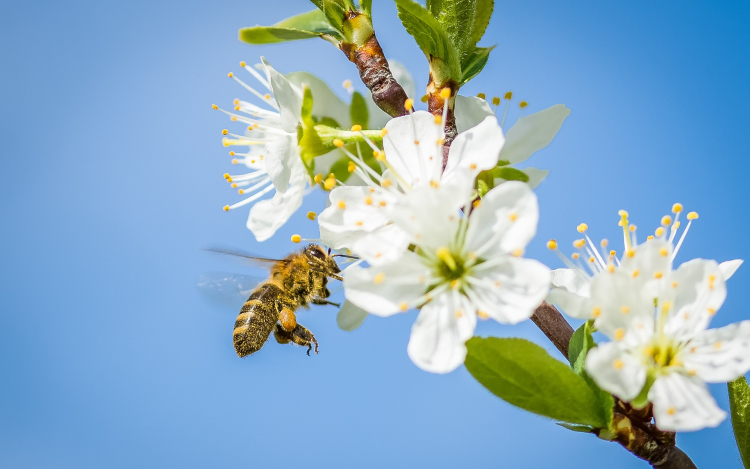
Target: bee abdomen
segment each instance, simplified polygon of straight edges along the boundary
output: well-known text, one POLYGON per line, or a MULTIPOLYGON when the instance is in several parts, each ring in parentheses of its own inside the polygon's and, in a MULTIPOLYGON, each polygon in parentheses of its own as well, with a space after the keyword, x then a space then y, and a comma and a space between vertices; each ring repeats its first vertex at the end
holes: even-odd
POLYGON ((233 333, 233 340, 235 351, 241 358, 258 351, 264 345, 274 328, 278 320, 278 311, 277 304, 281 290, 277 286, 270 284, 263 284, 256 289, 244 305, 235 322, 235 327, 233 333))

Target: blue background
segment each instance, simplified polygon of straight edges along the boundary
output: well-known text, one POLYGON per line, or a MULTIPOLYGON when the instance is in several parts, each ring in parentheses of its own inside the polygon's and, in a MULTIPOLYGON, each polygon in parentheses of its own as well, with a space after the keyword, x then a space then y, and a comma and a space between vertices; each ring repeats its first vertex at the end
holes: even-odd
MULTIPOLYGON (((308 358, 301 349, 270 344, 251 359, 238 360, 229 341, 235 312, 206 303, 194 285, 201 272, 236 268, 199 251, 204 245, 223 244, 278 257, 294 248, 289 235, 315 236, 315 226, 303 214, 323 202, 320 192, 269 243, 257 244, 245 228, 246 210, 224 213, 220 207, 238 200, 221 176, 231 168, 219 132, 231 123, 209 106, 247 95, 225 75, 264 54, 280 71, 308 70, 328 80, 338 92, 347 77, 362 90, 354 68, 339 51, 320 40, 254 48, 236 41, 238 27, 274 22, 312 7, 307 1, 146 2, 1 0, 0 5, 0 285, 0 466, 9 468, 168 467, 456 467, 576 467, 643 468, 648 466, 614 444, 568 431, 543 418, 524 413, 488 394, 463 368, 444 377, 421 372, 404 352, 415 313, 390 319, 370 318, 353 334, 336 329, 334 308, 317 307, 300 318, 321 340, 321 355, 308 358)), ((642 232, 652 230, 675 201, 701 213, 678 258, 750 259, 747 237, 750 106, 750 10, 747 2, 599 2, 499 1, 483 44, 498 44, 484 73, 465 88, 464 94, 500 95, 509 90, 531 103, 530 112, 563 102, 573 111, 556 140, 529 163, 553 172, 538 190, 542 219, 528 255, 561 267, 543 245, 552 236, 568 247, 578 223, 588 222, 593 236, 618 239, 617 210, 625 207, 642 232)), ((378 37, 388 56, 408 64, 423 90, 427 73, 424 58, 398 22, 392 2, 379 0, 374 7, 378 37)), ((741 468, 729 421, 717 428, 677 436, 679 444, 702 467, 741 468)), ((729 297, 713 324, 722 325, 749 317, 742 297, 750 278, 750 269, 745 265, 729 283, 729 297)), ((523 336, 553 349, 530 322, 513 328, 481 322, 477 334, 523 336)), ((721 407, 728 408, 725 385, 711 387, 721 407)))

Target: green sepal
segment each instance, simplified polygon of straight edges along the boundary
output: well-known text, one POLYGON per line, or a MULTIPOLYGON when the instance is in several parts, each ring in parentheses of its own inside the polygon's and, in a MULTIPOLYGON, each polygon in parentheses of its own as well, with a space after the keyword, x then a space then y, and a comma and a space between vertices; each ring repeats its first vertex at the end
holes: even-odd
POLYGON ((569 366, 551 357, 544 349, 533 343, 523 339, 509 338, 484 338, 474 337, 466 343, 468 351, 465 364, 472 376, 491 392, 507 402, 525 410, 563 422, 600 428, 606 428, 608 423, 601 413, 594 394, 584 379, 573 372, 569 366))
POLYGON ((461 70, 459 54, 444 28, 433 16, 428 10, 418 3, 411 0, 396 0, 398 15, 407 31, 411 35, 430 62, 433 78, 438 85, 450 81, 458 82, 461 77, 461 70))
POLYGON ((603 428, 611 429, 613 418, 614 399, 611 394, 599 388, 597 384, 590 378, 586 372, 585 367, 586 358, 589 351, 597 345, 592 336, 593 328, 593 321, 587 321, 575 331, 569 342, 569 360, 574 372, 583 378, 596 397, 596 401, 601 415, 608 424, 603 428))
POLYGON ((488 47, 477 47, 463 59, 461 66, 461 79, 458 85, 462 86, 478 75, 486 65, 490 53, 496 46, 488 47))
POLYGON ((733 428, 736 442, 745 468, 750 468, 750 388, 745 377, 742 376, 736 380, 728 383, 729 397, 733 428))
POLYGON ((350 106, 350 118, 353 125, 360 125, 364 129, 368 128, 369 124, 369 113, 367 105, 367 102, 362 94, 356 91, 352 94, 352 98, 350 106))
POLYGON ((512 167, 506 166, 501 167, 497 167, 492 170, 493 174, 495 178, 501 178, 508 181, 516 181, 529 182, 529 176, 521 170, 512 167))
POLYGON ((490 169, 479 173, 477 177, 476 183, 476 187, 479 197, 481 198, 495 186, 494 181, 493 173, 490 169))
POLYGON ((498 160, 496 167, 497 166, 505 166, 510 165, 510 161, 506 160, 498 160))
POLYGON ((630 401, 631 406, 637 409, 641 409, 647 406, 649 402, 648 397, 649 392, 656 379, 656 375, 652 372, 648 372, 646 382, 639 395, 630 401))
POLYGON ((343 39, 339 31, 331 27, 324 14, 319 10, 311 10, 311 11, 288 18, 271 26, 258 26, 243 28, 239 29, 239 39, 244 42, 252 44, 267 44, 320 37, 324 35, 330 35, 339 40, 343 39))

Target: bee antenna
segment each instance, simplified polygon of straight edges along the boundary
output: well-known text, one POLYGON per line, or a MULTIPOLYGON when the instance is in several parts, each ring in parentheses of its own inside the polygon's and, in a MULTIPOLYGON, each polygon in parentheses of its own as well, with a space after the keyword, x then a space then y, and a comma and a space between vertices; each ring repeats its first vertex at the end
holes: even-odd
POLYGON ((346 255, 342 254, 334 254, 334 255, 330 257, 341 257, 353 259, 359 259, 359 257, 355 256, 346 255))
POLYGON ((331 253, 331 249, 329 246, 328 251, 328 252, 329 257, 331 253))

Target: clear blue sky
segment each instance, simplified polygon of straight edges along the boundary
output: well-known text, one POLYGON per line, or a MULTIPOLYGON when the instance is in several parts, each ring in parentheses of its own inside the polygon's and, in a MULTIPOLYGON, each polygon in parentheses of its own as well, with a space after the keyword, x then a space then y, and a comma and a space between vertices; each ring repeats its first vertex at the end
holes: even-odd
MULTIPOLYGON (((409 361, 405 351, 414 314, 390 319, 369 318, 354 334, 336 329, 334 308, 316 308, 299 316, 321 341, 321 355, 308 358, 300 348, 271 344, 245 361, 236 358, 230 340, 235 311, 213 307, 202 298, 194 285, 201 272, 236 268, 199 252, 204 245, 225 244, 276 257, 289 251, 291 233, 314 234, 315 226, 304 218, 305 206, 275 240, 259 245, 245 228, 246 212, 223 213, 221 206, 236 200, 221 176, 230 166, 219 135, 228 121, 210 109, 211 102, 226 106, 243 91, 225 75, 263 54, 281 71, 308 70, 337 85, 358 75, 341 53, 321 40, 256 48, 236 41, 238 27, 276 22, 288 14, 312 8, 308 1, 145 2, 4 0, 0 5, 0 262, 0 466, 9 468, 256 467, 572 467, 644 468, 648 466, 617 446, 562 429, 548 420, 520 412, 486 392, 463 368, 445 377, 422 372, 409 361)), ((538 191, 543 219, 528 255, 559 266, 543 245, 548 238, 572 242, 577 224, 586 221, 594 236, 617 238, 617 210, 625 207, 642 230, 652 230, 675 201, 700 213, 679 258, 748 259, 750 86, 750 6, 744 1, 599 2, 499 1, 483 44, 498 44, 484 73, 466 87, 465 94, 514 92, 537 110, 562 102, 573 111, 556 140, 529 163, 553 171, 538 191)), ((375 25, 386 54, 409 65, 423 88, 427 70, 422 55, 398 23, 392 1, 375 1, 375 25)), ((728 421, 718 428, 679 436, 677 441, 701 467, 741 468, 728 421)), ((730 281, 728 300, 714 321, 717 326, 750 317, 743 296, 750 280, 748 264, 730 281)), ((481 322, 477 334, 523 336, 553 349, 530 323, 511 328, 481 322)), ((711 387, 721 406, 727 408, 726 387, 711 387)))

